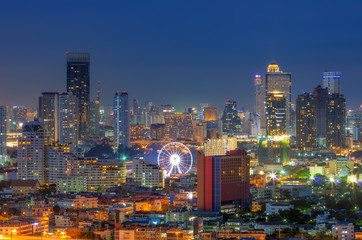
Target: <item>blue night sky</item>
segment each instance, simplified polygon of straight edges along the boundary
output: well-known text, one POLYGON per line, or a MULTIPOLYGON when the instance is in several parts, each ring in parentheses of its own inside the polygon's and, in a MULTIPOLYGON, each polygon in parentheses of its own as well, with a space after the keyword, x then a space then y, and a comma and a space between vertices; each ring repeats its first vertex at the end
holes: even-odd
POLYGON ((258 72, 263 73, 270 62, 275 59, 283 71, 292 72, 293 101, 302 90, 309 91, 321 83, 323 69, 342 72, 342 92, 346 95, 348 107, 353 108, 362 104, 362 97, 360 93, 362 88, 362 1, 222 1, 202 0, 166 1, 148 0, 140 1, 23 1, 2 1, 0 8, 0 51, 0 105, 17 105, 36 106, 37 98, 42 91, 64 91, 66 84, 66 72, 65 51, 86 51, 91 53, 91 92, 96 93, 96 81, 101 80, 101 100, 105 105, 110 104, 116 90, 127 90, 132 98, 137 97, 143 105, 145 100, 150 99, 156 104, 169 103, 175 105, 181 112, 186 105, 198 107, 200 103, 210 103, 221 109, 227 99, 237 100, 239 107, 253 108, 253 76, 258 72))

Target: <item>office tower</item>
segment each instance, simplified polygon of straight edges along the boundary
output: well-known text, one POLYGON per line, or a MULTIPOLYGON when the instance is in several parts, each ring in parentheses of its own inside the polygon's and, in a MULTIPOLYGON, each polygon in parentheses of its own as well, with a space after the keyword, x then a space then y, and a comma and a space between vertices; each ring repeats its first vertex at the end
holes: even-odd
POLYGON ((257 153, 258 157, 259 165, 263 165, 261 164, 271 162, 282 163, 289 163, 290 159, 290 142, 289 137, 285 136, 279 137, 281 136, 276 136, 272 138, 268 137, 259 138, 258 140, 257 153))
POLYGON ((213 156, 206 156, 201 152, 197 152, 197 167, 198 171, 197 178, 197 190, 198 196, 197 201, 198 211, 234 212, 238 210, 242 207, 248 206, 250 198, 249 194, 250 190, 250 160, 245 151, 230 151, 229 155, 213 156))
POLYGON ((90 111, 89 128, 89 132, 90 138, 98 138, 100 135, 100 103, 98 99, 96 99, 90 103, 90 111))
POLYGON ((344 144, 345 130, 346 110, 345 99, 343 95, 338 93, 334 93, 328 96, 328 100, 327 123, 327 147, 342 147, 344 144))
POLYGON ((315 101, 313 97, 310 92, 306 92, 298 96, 296 103, 296 137, 297 147, 301 149, 313 149, 316 145, 316 128, 315 124, 316 118, 315 109, 315 101))
POLYGON ((130 145, 130 117, 129 104, 128 93, 124 91, 124 93, 123 91, 120 98, 121 100, 121 112, 120 119, 121 117, 120 136, 120 144, 121 144, 125 147, 129 147, 130 145))
POLYGON ((362 125, 362 113, 361 109, 356 109, 358 110, 351 110, 347 111, 346 122, 346 132, 347 136, 351 136, 352 134, 354 142, 355 141, 361 141, 362 133, 361 135, 362 125))
POLYGON ((135 182, 138 182, 141 186, 146 187, 164 187, 165 185, 165 176, 164 169, 159 167, 158 165, 150 163, 143 159, 134 159, 132 164, 133 166, 133 176, 132 176, 135 182))
MULTIPOLYGON (((291 73, 284 72, 280 71, 279 67, 274 61, 267 67, 267 73, 264 74, 263 84, 265 88, 264 93, 266 98, 268 93, 274 92, 278 92, 284 94, 286 102, 286 133, 289 134, 291 133, 291 107, 290 109, 291 101, 291 73)), ((261 113, 261 130, 264 134, 266 126, 266 118, 264 114, 265 113, 261 113)))
POLYGON ((46 171, 48 166, 45 161, 44 152, 45 152, 44 145, 49 143, 49 139, 46 137, 46 133, 42 123, 36 119, 32 122, 28 122, 24 124, 23 129, 22 137, 18 141, 18 179, 39 180, 40 184, 46 183, 47 179, 47 175, 46 171))
POLYGON ((133 110, 132 123, 135 124, 142 124, 142 110, 140 106, 139 105, 138 99, 134 98, 133 101, 133 110))
POLYGON ((114 146, 118 148, 118 147, 120 143, 120 136, 121 128, 120 130, 121 122, 121 100, 119 92, 117 91, 113 99, 113 123, 114 141, 114 146))
POLYGON ((45 132, 50 139, 51 142, 54 143, 59 141, 59 93, 57 92, 42 92, 42 94, 39 98, 39 102, 38 117, 42 124, 43 124, 43 128, 45 132))
POLYGON ((165 122, 165 139, 172 141, 181 140, 193 140, 193 128, 191 116, 190 114, 176 113, 169 113, 164 116, 165 122))
POLYGON ((233 134, 241 132, 241 120, 239 116, 238 117, 238 112, 236 106, 236 101, 227 100, 226 103, 221 120, 222 120, 222 128, 223 134, 228 135, 233 135, 233 134))
POLYGON ((313 89, 313 97, 315 101, 315 116, 316 138, 316 146, 319 147, 326 147, 327 127, 327 121, 328 99, 328 92, 327 88, 322 88, 320 85, 313 89))
POLYGON ((7 129, 7 110, 6 106, 0 106, 0 164, 3 164, 6 159, 6 145, 7 135, 6 137, 7 129))
MULTIPOLYGON (((256 74, 254 80, 254 96, 255 100, 254 107, 254 112, 260 116, 266 117, 265 116, 265 103, 264 105, 265 97, 265 91, 263 83, 263 81, 260 74, 256 74)), ((257 135, 261 133, 259 132, 257 132, 257 135)))
POLYGON ((334 93, 341 94, 341 84, 340 80, 341 74, 340 72, 324 72, 323 75, 323 88, 327 88, 328 90, 328 94, 332 94, 334 93))
POLYGON ((75 150, 75 148, 78 144, 78 135, 79 137, 78 130, 79 125, 78 106, 78 98, 74 94, 69 92, 66 92, 59 95, 59 143, 63 145, 72 145, 72 150, 75 150))
POLYGON ((87 139, 89 136, 89 119, 90 89, 90 57, 89 53, 67 53, 67 92, 71 92, 78 97, 78 102, 79 124, 79 133, 80 139, 87 139))
POLYGON ((203 120, 206 121, 216 121, 218 120, 217 115, 217 109, 214 107, 210 105, 209 105, 203 108, 203 120))
POLYGON ((275 136, 286 135, 287 119, 287 106, 286 95, 282 93, 278 92, 268 92, 266 96, 266 106, 265 110, 266 120, 266 132, 267 136, 275 136))

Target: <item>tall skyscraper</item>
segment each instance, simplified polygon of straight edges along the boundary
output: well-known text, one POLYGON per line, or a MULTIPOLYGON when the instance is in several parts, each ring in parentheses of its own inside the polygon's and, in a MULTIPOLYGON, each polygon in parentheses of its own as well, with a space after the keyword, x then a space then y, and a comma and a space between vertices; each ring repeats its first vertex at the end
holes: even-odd
POLYGON ((78 143, 78 129, 79 125, 78 106, 78 98, 72 93, 66 92, 59 95, 59 143, 63 145, 72 145, 74 150, 78 143))
POLYGON ((266 118, 266 134, 269 136, 275 136, 286 135, 287 133, 286 129, 287 125, 287 105, 286 96, 284 93, 278 92, 268 92, 266 96, 266 106, 265 110, 266 118))
POLYGON ((142 124, 142 110, 140 106, 139 107, 139 103, 138 99, 134 98, 133 101, 133 114, 132 118, 133 116, 132 123, 135 124, 142 124))
POLYGON ((7 129, 7 125, 6 121, 7 117, 7 110, 6 106, 0 106, 0 163, 3 164, 6 159, 6 143, 7 135, 6 137, 7 129))
POLYGON ((327 88, 322 88, 320 85, 313 89, 313 97, 315 101, 315 116, 316 138, 316 146, 319 147, 326 147, 327 127, 327 121, 328 99, 328 92, 327 88))
MULTIPOLYGON (((271 92, 278 92, 284 94, 286 102, 286 133, 290 135, 292 130, 291 123, 291 73, 286 72, 282 72, 279 67, 274 61, 267 67, 267 73, 264 74, 263 79, 263 83, 265 95, 264 96, 271 92)), ((265 112, 261 114, 261 132, 265 132, 266 124, 265 112)))
POLYGON ((120 118, 121 112, 121 100, 119 92, 117 91, 113 99, 113 124, 114 142, 114 146, 118 148, 118 147, 120 143, 120 134, 121 116, 120 118))
POLYGON ((90 103, 90 113, 89 128, 89 132, 90 138, 96 138, 100 136, 100 103, 98 99, 96 99, 90 103))
POLYGON ((24 124, 23 129, 22 137, 18 141, 18 178, 20 179, 39 180, 40 184, 46 183, 47 179, 46 171, 48 166, 45 161, 45 150, 44 145, 49 143, 42 123, 36 119, 32 122, 28 122, 24 124))
POLYGON ((121 116, 120 139, 120 143, 125 147, 129 147, 130 145, 130 119, 129 102, 128 93, 124 91, 121 95, 121 116))
POLYGON ((44 130, 46 135, 50 138, 50 141, 54 143, 59 141, 59 93, 57 92, 42 92, 42 94, 39 98, 39 104, 38 115, 39 119, 43 125, 44 130))
POLYGON ((89 111, 90 97, 90 53, 67 53, 67 92, 71 92, 78 97, 78 102, 79 124, 79 135, 81 139, 87 139, 89 136, 89 121, 90 115, 89 111))
POLYGON ((240 151, 230 151, 229 155, 213 156, 205 156, 202 152, 198 152, 197 159, 197 167, 198 171, 197 178, 197 190, 198 194, 197 205, 199 211, 236 212, 239 208, 248 206, 250 199, 249 193, 250 191, 250 160, 245 151, 240 151))
POLYGON ((114 146, 117 147, 121 144, 125 147, 129 147, 130 145, 130 117, 129 104, 128 93, 124 91, 121 95, 120 95, 118 91, 117 91, 114 97, 113 102, 113 110, 114 132, 114 146))
POLYGON ((341 74, 340 72, 324 72, 323 75, 323 88, 327 88, 328 90, 328 94, 337 93, 337 94, 341 94, 341 84, 340 80, 341 74))
POLYGON ((328 100, 327 123, 327 147, 340 147, 344 146, 345 128, 346 114, 346 110, 345 99, 343 95, 338 93, 334 93, 329 96, 328 100))
MULTIPOLYGON (((254 111, 256 114, 265 116, 265 103, 264 105, 265 97, 265 91, 263 83, 263 81, 260 74, 256 74, 254 80, 254 103, 254 111)), ((265 126, 265 121, 264 124, 265 126)))
POLYGON ((316 145, 316 129, 315 124, 316 118, 315 109, 316 111, 315 105, 315 101, 313 97, 310 92, 306 92, 298 96, 296 103, 296 137, 297 147, 301 149, 313 149, 316 145))
POLYGON ((222 120, 222 126, 223 134, 228 135, 233 135, 233 134, 241 132, 241 120, 239 116, 238 117, 238 112, 236 106, 236 101, 227 100, 226 103, 221 120, 222 120))

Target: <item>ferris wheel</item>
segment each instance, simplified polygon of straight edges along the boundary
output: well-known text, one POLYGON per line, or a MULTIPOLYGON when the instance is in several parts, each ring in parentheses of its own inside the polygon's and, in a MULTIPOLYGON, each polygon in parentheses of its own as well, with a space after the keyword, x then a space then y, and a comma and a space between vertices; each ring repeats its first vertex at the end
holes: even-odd
POLYGON ((193 158, 191 152, 188 147, 181 143, 175 142, 164 145, 158 155, 158 165, 163 168, 164 168, 166 173, 166 178, 174 174, 185 174, 189 172, 192 166, 193 162, 193 158))

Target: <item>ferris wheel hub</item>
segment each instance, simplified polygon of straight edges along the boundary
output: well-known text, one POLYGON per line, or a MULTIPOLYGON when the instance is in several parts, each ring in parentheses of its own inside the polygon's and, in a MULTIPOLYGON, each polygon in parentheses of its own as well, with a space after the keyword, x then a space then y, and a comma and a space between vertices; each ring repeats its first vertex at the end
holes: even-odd
POLYGON ((180 162, 181 160, 179 155, 178 154, 174 154, 170 156, 170 160, 171 164, 176 166, 176 165, 180 164, 180 162))

